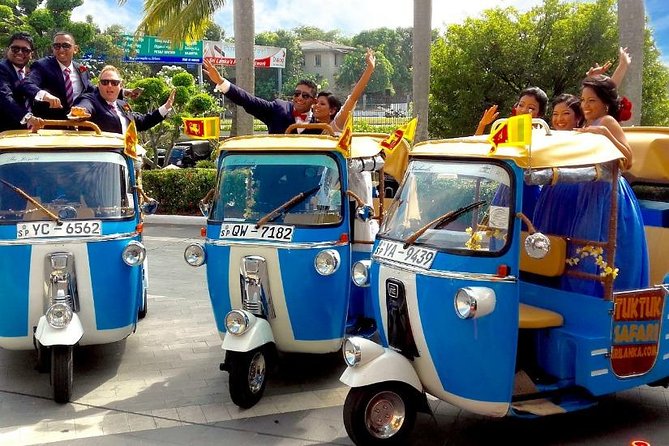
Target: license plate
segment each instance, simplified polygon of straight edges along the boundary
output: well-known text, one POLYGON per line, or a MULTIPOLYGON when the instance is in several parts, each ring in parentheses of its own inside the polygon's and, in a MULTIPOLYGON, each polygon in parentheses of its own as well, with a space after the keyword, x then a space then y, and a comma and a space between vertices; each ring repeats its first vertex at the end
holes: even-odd
POLYGON ((255 224, 246 224, 238 223, 232 224, 224 223, 221 227, 220 238, 249 239, 255 239, 281 241, 288 242, 292 241, 294 230, 294 226, 276 225, 264 225, 257 229, 255 224))
POLYGON ((81 237, 101 235, 101 220, 91 220, 81 221, 70 220, 64 221, 58 227, 54 221, 40 221, 21 223, 17 225, 17 239, 36 238, 63 237, 81 237))
POLYGON ((424 269, 429 269, 436 255, 436 250, 411 245, 405 249, 403 243, 381 239, 374 253, 374 257, 390 260, 418 267, 424 269))

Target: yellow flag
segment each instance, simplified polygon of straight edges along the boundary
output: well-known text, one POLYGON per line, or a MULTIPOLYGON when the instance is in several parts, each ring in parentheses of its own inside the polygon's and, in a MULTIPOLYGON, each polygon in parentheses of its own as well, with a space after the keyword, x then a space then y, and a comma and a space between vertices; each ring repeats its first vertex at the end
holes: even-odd
POLYGON ((182 118, 184 125, 184 134, 191 137, 199 139, 218 139, 220 135, 220 121, 219 117, 209 117, 205 118, 182 118))
POLYGON ((386 139, 380 142, 380 145, 384 148, 387 153, 390 153, 400 142, 402 138, 406 139, 410 143, 414 141, 417 125, 417 118, 413 118, 412 120, 394 130, 386 139))
POLYGON ((137 146, 138 138, 137 131, 134 120, 131 120, 127 128, 124 136, 125 142, 124 153, 128 156, 136 160, 140 160, 140 156, 137 153, 137 146))
POLYGON ((337 149, 341 150, 347 157, 350 153, 350 149, 352 138, 353 129, 352 118, 352 113, 349 113, 342 133, 338 141, 337 145, 337 149))
POLYGON ((507 146, 511 146, 524 148, 531 145, 532 125, 531 115, 526 114, 511 117, 499 123, 492 129, 488 140, 492 145, 490 153, 494 153, 498 147, 507 146))

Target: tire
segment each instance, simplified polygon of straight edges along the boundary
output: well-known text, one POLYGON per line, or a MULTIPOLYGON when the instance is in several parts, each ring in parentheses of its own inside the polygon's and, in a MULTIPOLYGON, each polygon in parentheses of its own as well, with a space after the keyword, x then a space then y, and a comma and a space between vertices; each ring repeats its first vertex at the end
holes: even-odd
POLYGON ((70 401, 73 384, 73 346, 62 346, 60 345, 51 347, 51 382, 53 390, 54 401, 63 404, 70 401))
POLYGON ((35 340, 35 344, 37 351, 37 359, 36 370, 40 373, 46 373, 50 371, 51 367, 51 352, 49 348, 44 346, 39 343, 39 341, 35 340))
POLYGON ((401 445, 406 444, 416 419, 416 406, 413 393, 414 389, 405 384, 395 383, 383 383, 368 386, 351 388, 344 403, 343 415, 345 428, 352 441, 357 445, 401 445))
POLYGON ((264 346, 247 352, 227 352, 228 357, 229 383, 229 390, 232 401, 241 408, 246 409, 255 405, 262 397, 266 386, 268 365, 267 349, 264 346))

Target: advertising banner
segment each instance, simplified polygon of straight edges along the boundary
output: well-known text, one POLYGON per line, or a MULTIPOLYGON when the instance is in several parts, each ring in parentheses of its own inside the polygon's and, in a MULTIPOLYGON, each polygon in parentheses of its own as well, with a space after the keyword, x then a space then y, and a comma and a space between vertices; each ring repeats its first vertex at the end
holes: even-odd
MULTIPOLYGON (((227 43, 220 41, 211 41, 205 40, 203 43, 203 59, 210 60, 215 64, 227 66, 234 66, 236 63, 234 43, 227 43)), ((285 63, 286 49, 284 48, 254 45, 254 66, 262 68, 285 68, 285 63)))

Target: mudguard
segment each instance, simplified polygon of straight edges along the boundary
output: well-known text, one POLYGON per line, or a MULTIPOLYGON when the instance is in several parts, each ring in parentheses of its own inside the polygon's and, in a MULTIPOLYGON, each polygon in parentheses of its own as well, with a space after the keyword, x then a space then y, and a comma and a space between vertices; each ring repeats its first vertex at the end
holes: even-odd
POLYGON ((69 346, 77 344, 83 336, 84 332, 83 327, 79 318, 78 314, 74 313, 71 322, 64 328, 54 328, 50 326, 46 320, 46 316, 41 316, 38 323, 35 333, 35 337, 41 345, 48 347, 56 345, 62 345, 69 346))
POLYGON ((423 393, 423 387, 419 378, 410 361, 405 357, 399 353, 388 348, 384 348, 367 339, 355 337, 354 340, 360 347, 362 361, 354 367, 348 366, 341 376, 339 380, 350 387, 360 387, 390 381, 396 381, 405 383, 413 387, 419 392, 423 393))
POLYGON ((247 312, 246 313, 249 319, 249 328, 241 335, 233 335, 226 332, 223 340, 222 347, 225 351, 247 352, 266 344, 270 343, 274 343, 274 339, 271 327, 267 320, 257 317, 247 312))

